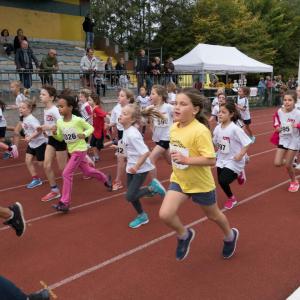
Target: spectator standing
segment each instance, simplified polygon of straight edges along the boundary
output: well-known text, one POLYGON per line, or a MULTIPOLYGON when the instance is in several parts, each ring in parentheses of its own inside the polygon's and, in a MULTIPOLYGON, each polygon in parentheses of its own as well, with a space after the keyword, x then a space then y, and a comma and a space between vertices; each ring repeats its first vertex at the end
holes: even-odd
POLYGON ((27 40, 23 40, 21 43, 21 48, 17 49, 15 57, 15 62, 17 71, 19 72, 20 80, 22 82, 24 87, 29 89, 30 88, 32 84, 32 80, 33 62, 34 62, 37 69, 39 65, 38 61, 31 48, 29 48, 27 40))
POLYGON ((258 87, 258 94, 260 103, 265 103, 266 86, 266 84, 264 78, 265 77, 261 77, 257 87, 258 87))
POLYGON ((147 73, 148 63, 148 58, 145 54, 145 50, 143 49, 140 50, 140 55, 137 59, 136 71, 137 75, 138 89, 138 91, 141 86, 144 86, 145 77, 147 73))
POLYGON ((272 103, 272 94, 273 82, 270 76, 266 76, 266 82, 265 80, 267 95, 267 100, 269 105, 273 104, 272 103))
POLYGON ((21 43, 23 40, 27 41, 27 37, 25 35, 24 37, 23 31, 22 29, 18 29, 17 32, 17 34, 14 39, 14 50, 16 54, 17 49, 21 48, 21 43))
POLYGON ((7 29, 3 29, 1 32, 0 40, 0 44, 1 44, 4 50, 7 55, 8 57, 14 49, 12 42, 12 38, 9 35, 9 33, 7 29))
POLYGON ((170 82, 175 82, 173 78, 173 74, 175 70, 175 67, 172 61, 172 57, 170 57, 165 61, 164 68, 165 80, 165 84, 168 84, 170 82))
POLYGON ((129 80, 128 79, 127 70, 124 58, 122 56, 117 63, 115 67, 116 74, 117 78, 118 84, 121 88, 128 88, 128 84, 129 80))
POLYGON ((111 86, 115 85, 114 84, 115 78, 114 73, 114 69, 112 63, 112 57, 109 56, 107 59, 106 63, 105 64, 105 72, 107 80, 110 82, 111 86))
POLYGON ((94 55, 94 50, 90 48, 89 47, 86 51, 86 55, 82 57, 80 64, 80 68, 83 73, 82 80, 83 78, 83 85, 84 87, 88 87, 92 90, 94 90, 94 86, 93 81, 94 74, 98 69, 98 60, 94 55))
POLYGON ((93 48, 94 40, 94 34, 93 29, 95 25, 95 21, 90 16, 90 14, 87 14, 84 21, 82 25, 83 29, 85 32, 86 33, 85 46, 86 50, 88 48, 93 48))
POLYGON ((52 73, 58 70, 58 62, 56 57, 57 55, 57 53, 55 49, 50 49, 47 55, 43 57, 40 66, 40 74, 39 74, 43 85, 47 84, 52 85, 53 85, 53 78, 52 73))

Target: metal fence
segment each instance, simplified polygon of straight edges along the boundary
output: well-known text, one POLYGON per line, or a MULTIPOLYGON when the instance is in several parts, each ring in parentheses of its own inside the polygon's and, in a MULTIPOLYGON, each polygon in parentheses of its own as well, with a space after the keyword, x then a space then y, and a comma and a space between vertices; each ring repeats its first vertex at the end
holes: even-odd
MULTIPOLYGON (((117 91, 121 88, 127 88, 133 90, 136 95, 140 86, 145 86, 149 94, 154 84, 167 85, 174 82, 178 88, 189 87, 196 87, 201 91, 209 98, 214 98, 217 88, 206 89, 202 89, 202 85, 200 81, 200 75, 196 73, 184 73, 162 74, 155 75, 143 74, 130 71, 104 71, 90 72, 68 71, 61 71, 50 73, 37 70, 28 71, 13 71, 0 71, 0 90, 5 99, 13 101, 10 91, 10 82, 18 80, 22 81, 25 88, 30 88, 33 95, 39 92, 42 85, 46 83, 54 86, 59 92, 67 88, 77 93, 81 88, 88 88, 100 95, 102 97, 112 98, 116 99, 117 95, 117 91)), ((264 106, 273 104, 275 95, 271 98, 266 95, 263 97, 250 97, 250 104, 253 106, 264 106)), ((226 89, 226 96, 235 98, 237 93, 230 89, 226 89)))

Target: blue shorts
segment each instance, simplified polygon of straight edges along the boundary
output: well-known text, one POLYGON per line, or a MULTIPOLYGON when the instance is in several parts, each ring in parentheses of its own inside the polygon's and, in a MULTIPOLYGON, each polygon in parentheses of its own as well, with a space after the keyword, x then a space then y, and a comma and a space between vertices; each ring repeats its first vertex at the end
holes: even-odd
POLYGON ((180 185, 174 182, 171 182, 169 186, 168 190, 171 190, 179 192, 187 195, 192 198, 192 201, 198 204, 208 206, 212 205, 216 203, 216 193, 215 189, 209 192, 195 193, 184 193, 181 188, 180 185))

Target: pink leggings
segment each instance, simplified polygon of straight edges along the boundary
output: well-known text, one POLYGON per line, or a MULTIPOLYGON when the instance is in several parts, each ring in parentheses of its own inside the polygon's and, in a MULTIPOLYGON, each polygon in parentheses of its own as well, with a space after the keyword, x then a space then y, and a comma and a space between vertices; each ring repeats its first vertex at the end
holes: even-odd
POLYGON ((83 173, 86 176, 95 178, 99 181, 105 183, 108 179, 106 175, 98 170, 92 167, 91 168, 85 158, 87 153, 86 151, 80 152, 82 151, 76 151, 72 153, 70 158, 63 172, 63 182, 62 197, 60 201, 67 205, 69 205, 71 201, 71 196, 74 172, 79 168, 83 173))

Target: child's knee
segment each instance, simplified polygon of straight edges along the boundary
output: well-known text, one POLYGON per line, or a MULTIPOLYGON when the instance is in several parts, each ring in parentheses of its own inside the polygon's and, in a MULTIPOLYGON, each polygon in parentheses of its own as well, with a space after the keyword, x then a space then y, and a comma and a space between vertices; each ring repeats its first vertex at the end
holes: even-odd
POLYGON ((161 208, 159 211, 159 217, 162 221, 167 222, 169 221, 173 218, 173 214, 169 211, 165 209, 161 208))

